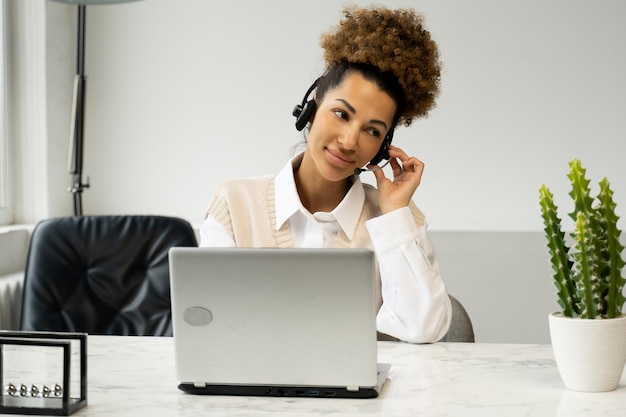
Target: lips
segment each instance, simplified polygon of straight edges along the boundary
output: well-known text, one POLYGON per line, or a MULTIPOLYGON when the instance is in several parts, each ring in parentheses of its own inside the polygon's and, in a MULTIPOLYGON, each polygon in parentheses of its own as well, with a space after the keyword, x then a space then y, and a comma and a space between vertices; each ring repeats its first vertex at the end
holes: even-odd
POLYGON ((354 164, 354 161, 343 153, 339 151, 333 150, 326 148, 326 155, 328 160, 331 164, 342 168, 350 166, 354 164))

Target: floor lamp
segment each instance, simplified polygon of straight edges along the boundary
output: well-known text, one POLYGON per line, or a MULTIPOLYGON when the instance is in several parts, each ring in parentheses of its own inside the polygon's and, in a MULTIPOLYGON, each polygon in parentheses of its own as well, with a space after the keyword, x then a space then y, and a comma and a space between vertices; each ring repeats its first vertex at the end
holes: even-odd
POLYGON ((89 180, 83 182, 84 129, 85 109, 85 95, 86 81, 84 60, 85 54, 85 37, 86 5, 103 5, 130 2, 138 0, 52 0, 57 2, 77 5, 77 31, 76 54, 76 70, 70 130, 70 142, 68 164, 68 169, 71 176, 71 184, 68 190, 73 196, 74 216, 82 216, 82 192, 89 187, 89 180))

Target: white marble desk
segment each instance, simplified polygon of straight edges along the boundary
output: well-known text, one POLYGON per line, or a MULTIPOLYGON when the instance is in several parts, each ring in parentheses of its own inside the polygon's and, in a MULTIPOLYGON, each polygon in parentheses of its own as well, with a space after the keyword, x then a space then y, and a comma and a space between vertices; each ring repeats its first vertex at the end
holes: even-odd
POLYGON ((570 391, 564 388, 554 362, 551 346, 547 345, 473 344, 445 343, 430 345, 416 345, 392 342, 379 342, 379 361, 392 363, 390 376, 380 397, 369 400, 314 398, 194 396, 178 391, 174 371, 172 338, 88 336, 88 406, 73 415, 106 417, 137 416, 166 417, 183 416, 292 416, 315 415, 344 416, 479 416, 483 417, 548 416, 574 417, 579 416, 626 416, 626 377, 622 377, 618 390, 608 393, 587 394, 570 391))

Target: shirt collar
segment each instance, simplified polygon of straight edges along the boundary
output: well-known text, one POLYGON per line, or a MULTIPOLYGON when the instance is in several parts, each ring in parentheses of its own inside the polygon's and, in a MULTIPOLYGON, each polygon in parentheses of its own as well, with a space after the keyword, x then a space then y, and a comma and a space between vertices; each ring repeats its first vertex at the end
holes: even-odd
MULTIPOLYGON (((294 168, 300 165, 304 154, 300 153, 291 159, 276 176, 275 185, 276 230, 280 229, 288 219, 298 212, 306 214, 310 214, 307 209, 303 206, 299 197, 295 183, 294 172, 294 168)), ((349 239, 352 239, 362 208, 365 199, 365 195, 362 184, 358 175, 353 175, 352 180, 353 183, 345 197, 340 203, 332 212, 339 225, 349 239)))

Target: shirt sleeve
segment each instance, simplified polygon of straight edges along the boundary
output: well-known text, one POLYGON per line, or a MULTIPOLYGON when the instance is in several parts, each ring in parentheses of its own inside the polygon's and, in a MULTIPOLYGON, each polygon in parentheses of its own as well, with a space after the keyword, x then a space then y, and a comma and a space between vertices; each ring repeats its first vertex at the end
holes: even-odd
POLYGON ((427 226, 425 222, 420 225, 416 222, 410 207, 405 207, 369 220, 366 224, 378 258, 381 277, 381 290, 383 302, 377 316, 377 327, 379 331, 411 343, 433 343, 443 338, 449 329, 451 318, 451 303, 444 282, 440 273, 438 260, 431 241, 427 234, 427 226))
POLYGON ((236 245, 234 239, 225 226, 216 220, 213 216, 209 214, 200 226, 200 247, 235 247, 236 245))

